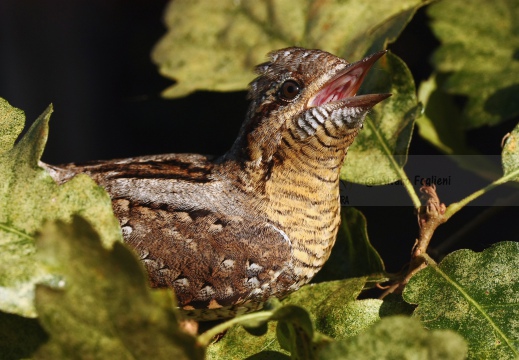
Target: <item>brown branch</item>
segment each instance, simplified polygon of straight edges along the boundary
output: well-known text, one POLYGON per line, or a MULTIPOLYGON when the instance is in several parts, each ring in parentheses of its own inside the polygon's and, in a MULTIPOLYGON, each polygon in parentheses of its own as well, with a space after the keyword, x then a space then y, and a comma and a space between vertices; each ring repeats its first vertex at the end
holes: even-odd
POLYGON ((401 293, 408 282, 416 273, 427 266, 427 262, 423 256, 426 252, 433 235, 437 227, 446 221, 444 216, 446 209, 445 204, 441 203, 436 191, 436 186, 422 185, 420 191, 425 202, 419 209, 417 215, 419 230, 419 236, 416 240, 412 250, 410 263, 406 273, 402 276, 400 280, 391 285, 380 297, 382 299, 386 296, 392 293, 401 293))

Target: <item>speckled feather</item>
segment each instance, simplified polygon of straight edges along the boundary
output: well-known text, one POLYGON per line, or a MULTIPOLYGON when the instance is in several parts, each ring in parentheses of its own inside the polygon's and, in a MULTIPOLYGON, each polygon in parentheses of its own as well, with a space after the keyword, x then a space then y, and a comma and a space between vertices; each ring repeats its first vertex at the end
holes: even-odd
POLYGON ((228 317, 258 309, 269 297, 283 297, 311 280, 330 255, 340 221, 339 206, 339 172, 348 148, 358 133, 367 110, 389 95, 372 95, 353 97, 369 67, 382 53, 358 63, 351 64, 324 51, 290 48, 269 53, 270 61, 256 67, 259 77, 251 83, 248 97, 252 103, 234 146, 223 156, 215 159, 193 154, 160 155, 59 166, 44 165, 58 183, 65 182, 78 173, 86 173, 107 190, 112 199, 114 211, 120 222, 125 241, 138 253, 148 272, 151 286, 174 288, 181 306, 189 316, 202 320, 228 317), (326 97, 323 89, 340 76, 344 78, 347 97, 320 102, 315 95, 326 97), (287 80, 299 85, 297 96, 284 99, 280 89, 287 80))

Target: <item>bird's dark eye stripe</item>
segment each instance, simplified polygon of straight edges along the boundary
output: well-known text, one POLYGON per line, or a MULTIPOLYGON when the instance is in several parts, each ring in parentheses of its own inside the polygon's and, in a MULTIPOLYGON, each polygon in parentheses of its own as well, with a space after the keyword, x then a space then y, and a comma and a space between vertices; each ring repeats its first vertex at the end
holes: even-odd
POLYGON ((291 101, 295 99, 299 94, 302 88, 300 84, 294 80, 286 80, 281 86, 278 93, 279 98, 285 101, 291 101))

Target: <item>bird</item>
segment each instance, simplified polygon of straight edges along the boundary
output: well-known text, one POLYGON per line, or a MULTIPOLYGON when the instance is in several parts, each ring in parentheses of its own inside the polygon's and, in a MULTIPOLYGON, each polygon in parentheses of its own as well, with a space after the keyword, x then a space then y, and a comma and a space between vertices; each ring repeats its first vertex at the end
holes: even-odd
POLYGON ((249 84, 248 98, 250 105, 236 140, 224 155, 217 157, 194 154, 167 154, 98 161, 81 164, 43 165, 57 183, 63 183, 80 173, 87 174, 110 194, 114 212, 119 221, 124 240, 134 250, 146 268, 151 288, 173 288, 179 307, 186 317, 200 321, 229 318, 260 309, 268 299, 285 297, 310 281, 330 256, 340 223, 339 175, 348 149, 361 129, 366 115, 371 108, 392 94, 356 94, 371 66, 387 51, 376 52, 353 64, 324 50, 291 47, 269 52, 268 61, 256 67, 257 78, 249 84))

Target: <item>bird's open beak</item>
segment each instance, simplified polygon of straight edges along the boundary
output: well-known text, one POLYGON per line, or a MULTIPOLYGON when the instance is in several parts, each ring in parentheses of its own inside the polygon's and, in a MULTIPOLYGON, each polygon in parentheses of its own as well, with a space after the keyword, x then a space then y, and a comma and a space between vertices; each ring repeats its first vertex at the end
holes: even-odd
POLYGON ((323 86, 319 92, 308 101, 308 108, 320 106, 328 103, 341 101, 344 105, 352 107, 361 107, 370 108, 379 102, 391 96, 391 94, 372 94, 355 96, 362 83, 366 75, 374 63, 388 51, 379 51, 357 62, 350 64, 342 70, 326 83, 323 86))

